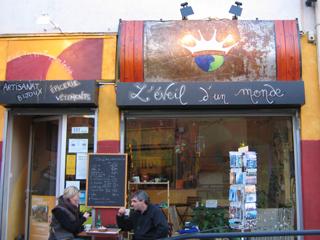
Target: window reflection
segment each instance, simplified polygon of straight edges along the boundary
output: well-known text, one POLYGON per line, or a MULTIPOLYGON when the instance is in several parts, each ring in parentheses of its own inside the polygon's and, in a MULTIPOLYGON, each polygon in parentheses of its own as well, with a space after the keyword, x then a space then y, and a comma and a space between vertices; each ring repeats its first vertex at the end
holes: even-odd
MULTIPOLYGON (((170 180, 170 202, 176 204, 187 203, 187 198, 191 196, 198 197, 203 202, 209 199, 217 199, 219 207, 228 207, 229 179, 230 164, 229 159, 229 151, 236 151, 242 142, 248 145, 250 150, 257 152, 258 161, 257 184, 257 207, 260 209, 295 208, 295 185, 292 126, 291 117, 217 117, 151 118, 142 118, 126 119, 126 151, 129 157, 129 178, 139 176, 142 181, 153 181, 159 178, 163 181, 170 180)), ((158 202, 162 201, 159 189, 150 190, 151 200, 158 202)), ((290 218, 292 228, 293 222, 293 214, 290 218)))
MULTIPOLYGON (((65 175, 66 185, 68 181, 76 181, 80 183, 81 196, 83 195, 86 188, 86 175, 83 174, 84 171, 86 174, 87 160, 87 153, 94 153, 94 115, 76 115, 72 116, 68 116, 67 125, 67 133, 66 156, 66 171, 65 175), (72 146, 73 143, 76 146, 72 146), (81 163, 81 166, 77 165, 81 163), (70 163, 73 161, 75 163, 70 163), (85 159, 85 161, 81 160, 85 159)), ((81 198, 81 204, 84 204, 84 200, 85 199, 81 198)))

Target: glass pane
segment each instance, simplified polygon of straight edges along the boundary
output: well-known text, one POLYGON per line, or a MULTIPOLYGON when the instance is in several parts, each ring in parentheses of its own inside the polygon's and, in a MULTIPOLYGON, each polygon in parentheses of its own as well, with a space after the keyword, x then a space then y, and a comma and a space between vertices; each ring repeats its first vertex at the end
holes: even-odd
POLYGON ((56 190, 56 171, 57 155, 58 133, 58 120, 52 120, 50 121, 36 122, 33 126, 33 135, 32 170, 31 179, 32 193, 38 195, 46 195, 55 196, 56 190))
POLYGON ((33 136, 31 161, 32 165, 31 174, 31 185, 30 193, 31 191, 30 203, 31 207, 29 213, 30 220, 29 225, 29 239, 37 239, 41 240, 48 239, 50 217, 52 208, 54 207, 56 198, 56 184, 57 154, 58 138, 59 120, 49 120, 47 121, 33 122, 33 136))
POLYGON ((66 158, 66 173, 65 171, 66 186, 71 183, 71 185, 76 184, 77 187, 80 187, 80 204, 85 204, 85 197, 87 166, 87 155, 94 152, 94 115, 80 115, 76 116, 68 116, 67 125, 67 135, 66 158))
MULTIPOLYGON (((213 117, 153 118, 149 117, 143 118, 126 119, 126 151, 129 157, 129 179, 136 180, 138 176, 141 181, 170 181, 170 197, 171 205, 176 205, 180 218, 183 222, 191 220, 197 212, 191 210, 197 205, 205 204, 207 200, 217 200, 219 210, 225 209, 224 217, 228 218, 228 211, 229 201, 228 197, 230 184, 229 174, 230 170, 229 151, 237 151, 240 144, 249 145, 249 150, 257 152, 257 198, 258 218, 257 229, 270 230, 290 229, 294 228, 294 218, 296 202, 295 195, 295 185, 292 126, 292 117, 213 117)), ((160 187, 147 187, 152 201, 158 203, 165 200, 160 187)), ((205 222, 207 228, 216 227, 205 222)))

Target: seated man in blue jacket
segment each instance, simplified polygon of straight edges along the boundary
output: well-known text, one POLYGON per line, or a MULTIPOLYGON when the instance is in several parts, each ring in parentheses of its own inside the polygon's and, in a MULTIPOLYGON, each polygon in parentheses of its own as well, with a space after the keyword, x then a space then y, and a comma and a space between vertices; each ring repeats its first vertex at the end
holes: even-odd
POLYGON ((133 238, 135 240, 153 240, 161 238, 164 238, 168 236, 169 229, 167 220, 160 208, 151 204, 148 195, 145 191, 139 190, 132 195, 131 200, 131 205, 134 210, 129 216, 125 216, 125 208, 123 207, 119 209, 117 216, 117 223, 120 228, 125 231, 129 231, 133 230, 134 233, 133 238))

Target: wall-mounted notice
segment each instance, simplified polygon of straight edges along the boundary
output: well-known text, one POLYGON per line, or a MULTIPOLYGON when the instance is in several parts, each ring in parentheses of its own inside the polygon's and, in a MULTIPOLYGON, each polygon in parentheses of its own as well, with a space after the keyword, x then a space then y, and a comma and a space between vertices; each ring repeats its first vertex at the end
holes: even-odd
POLYGON ((87 206, 100 207, 116 207, 125 206, 126 200, 127 167, 127 154, 89 154, 89 158, 87 180, 87 192, 86 190, 87 196, 86 198, 87 202, 87 206))
POLYGON ((75 167, 76 165, 76 156, 74 155, 69 155, 69 154, 65 157, 67 157, 66 166, 66 175, 75 175, 76 171, 75 167))
POLYGON ((87 153, 88 151, 88 139, 69 139, 68 152, 71 153, 87 153))
POLYGON ((88 127, 72 127, 71 133, 74 134, 87 134, 89 130, 88 127))
POLYGON ((66 181, 66 188, 70 186, 73 186, 78 188, 79 190, 80 188, 80 181, 66 181))
POLYGON ((76 179, 86 179, 87 169, 87 153, 77 153, 76 166, 76 179))

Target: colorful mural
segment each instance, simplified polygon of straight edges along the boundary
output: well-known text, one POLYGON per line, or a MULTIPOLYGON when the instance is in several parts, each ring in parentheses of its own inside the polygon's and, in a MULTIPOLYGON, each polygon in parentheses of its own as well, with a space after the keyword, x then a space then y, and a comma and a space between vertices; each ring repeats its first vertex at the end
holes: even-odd
POLYGON ((92 39, 66 39, 39 39, 10 41, 8 44, 8 60, 6 70, 6 80, 67 80, 71 79, 84 80, 92 80, 101 79, 103 46, 103 39, 96 38, 92 39))
POLYGON ((219 81, 231 81, 256 80, 260 79, 269 80, 276 80, 276 74, 275 36, 274 27, 273 21, 247 21, 213 20, 211 21, 191 21, 153 22, 145 22, 144 63, 144 75, 146 81, 165 81, 169 80, 182 81, 212 80, 219 81))
POLYGON ((262 21, 258 20, 252 21, 235 21, 225 19, 219 20, 159 21, 121 21, 120 26, 119 51, 120 81, 125 82, 153 82, 210 81, 272 81, 301 80, 301 65, 298 28, 296 20, 262 21))

